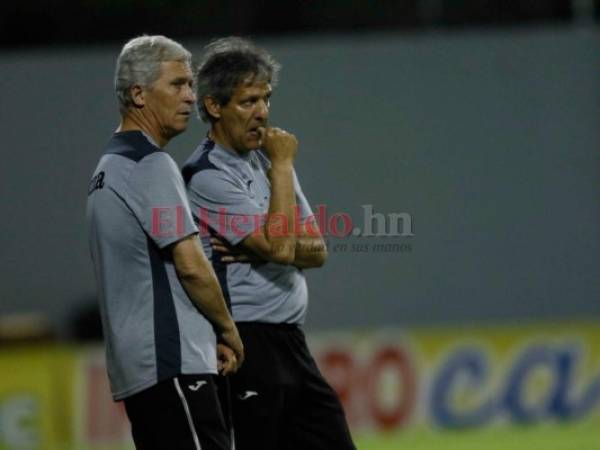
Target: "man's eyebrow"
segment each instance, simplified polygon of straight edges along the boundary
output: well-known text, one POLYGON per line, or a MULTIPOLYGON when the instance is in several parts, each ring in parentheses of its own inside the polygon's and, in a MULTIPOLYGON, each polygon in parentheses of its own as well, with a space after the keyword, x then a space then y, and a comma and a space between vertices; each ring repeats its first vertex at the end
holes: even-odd
POLYGON ((185 76, 181 76, 172 80, 172 83, 185 83, 190 81, 194 81, 192 77, 185 76))

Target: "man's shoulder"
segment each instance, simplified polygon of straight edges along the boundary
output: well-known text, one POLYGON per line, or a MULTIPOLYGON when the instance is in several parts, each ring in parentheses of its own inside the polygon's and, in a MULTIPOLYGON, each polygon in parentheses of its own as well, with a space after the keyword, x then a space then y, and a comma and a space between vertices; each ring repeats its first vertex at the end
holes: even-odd
POLYGON ((118 192, 124 192, 128 190, 130 186, 132 178, 138 174, 146 172, 149 166, 156 165, 153 161, 164 161, 165 157, 157 154, 161 153, 165 154, 159 148, 152 145, 141 132, 133 131, 115 132, 106 144, 103 153, 95 170, 93 179, 102 179, 104 184, 111 187, 112 190, 118 192))
POLYGON ((222 172, 223 168, 218 159, 214 157, 215 153, 213 150, 215 146, 213 140, 205 139, 192 154, 185 163, 182 168, 182 173, 185 184, 188 185, 192 182, 192 178, 195 182, 201 179, 209 179, 213 176, 215 171, 222 172))

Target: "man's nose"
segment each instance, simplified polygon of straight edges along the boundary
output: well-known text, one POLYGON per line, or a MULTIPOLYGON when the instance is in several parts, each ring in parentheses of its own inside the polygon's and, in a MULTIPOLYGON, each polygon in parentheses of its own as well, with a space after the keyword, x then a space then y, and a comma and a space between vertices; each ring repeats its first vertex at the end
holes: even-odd
POLYGON ((187 103, 190 104, 194 104, 196 101, 196 96, 195 92, 193 88, 189 86, 188 85, 185 89, 183 100, 187 103))
POLYGON ((255 111, 255 117, 258 119, 266 120, 268 118, 269 112, 269 108, 268 103, 263 100, 261 100, 257 103, 255 111))

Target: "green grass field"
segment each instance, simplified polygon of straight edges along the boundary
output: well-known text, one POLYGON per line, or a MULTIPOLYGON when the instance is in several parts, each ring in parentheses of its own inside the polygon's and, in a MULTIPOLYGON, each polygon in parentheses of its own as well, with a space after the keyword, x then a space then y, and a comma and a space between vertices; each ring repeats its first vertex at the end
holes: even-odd
MULTIPOLYGON (((506 426, 490 427, 476 430, 460 431, 453 431, 424 429, 420 430, 410 429, 400 433, 369 435, 355 435, 355 441, 359 450, 600 450, 600 423, 597 418, 594 422, 567 424, 548 424, 533 426, 506 426)), ((43 448, 43 450, 134 450, 130 447, 102 446, 87 447, 76 446, 75 447, 43 448)), ((1 444, 0 450, 5 450, 1 444)))
POLYGON ((411 430, 397 434, 370 436, 356 436, 356 442, 359 450, 508 450, 600 450, 600 423, 596 422, 573 424, 548 424, 536 426, 510 427, 500 427, 469 431, 417 431, 411 430))

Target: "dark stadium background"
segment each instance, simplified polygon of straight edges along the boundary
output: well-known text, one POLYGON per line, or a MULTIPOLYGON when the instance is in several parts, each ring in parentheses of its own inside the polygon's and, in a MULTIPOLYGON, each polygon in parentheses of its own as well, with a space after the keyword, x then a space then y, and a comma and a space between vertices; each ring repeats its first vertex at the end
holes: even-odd
POLYGON ((479 29, 493 27, 538 26, 544 24, 558 24, 567 25, 580 18, 586 19, 591 15, 599 18, 599 1, 545 0, 385 0, 378 1, 360 0, 292 0, 283 2, 272 0, 224 0, 219 2, 191 0, 89 0, 76 2, 61 0, 40 0, 23 2, 4 2, 0 7, 1 43, 7 50, 31 47, 49 47, 64 44, 80 45, 118 43, 132 35, 143 33, 160 33, 179 38, 200 38, 226 34, 281 37, 311 33, 334 33, 345 32, 360 33, 388 30, 407 32, 424 32, 433 29, 461 30, 467 28, 479 29))

